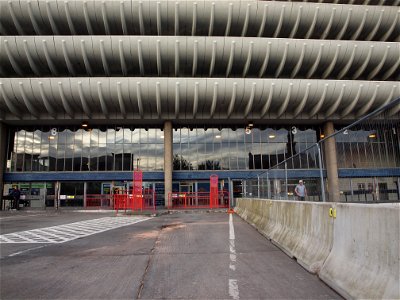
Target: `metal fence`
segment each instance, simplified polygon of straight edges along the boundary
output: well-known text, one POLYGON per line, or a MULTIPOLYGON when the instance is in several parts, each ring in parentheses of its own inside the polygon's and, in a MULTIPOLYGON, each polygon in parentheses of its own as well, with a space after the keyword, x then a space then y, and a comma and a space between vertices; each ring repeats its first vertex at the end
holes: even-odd
MULTIPOLYGON (((331 122, 331 128, 324 127, 324 131, 329 131, 333 133, 325 136, 321 131, 318 142, 298 152, 295 146, 288 157, 267 170, 247 178, 243 180, 243 197, 250 197, 268 199, 305 200, 298 195, 301 180, 306 188, 305 201, 368 202, 400 202, 400 98, 399 98, 362 117, 357 121, 349 125, 335 130, 331 122)), ((292 127, 292 134, 296 134, 296 127, 292 127)))

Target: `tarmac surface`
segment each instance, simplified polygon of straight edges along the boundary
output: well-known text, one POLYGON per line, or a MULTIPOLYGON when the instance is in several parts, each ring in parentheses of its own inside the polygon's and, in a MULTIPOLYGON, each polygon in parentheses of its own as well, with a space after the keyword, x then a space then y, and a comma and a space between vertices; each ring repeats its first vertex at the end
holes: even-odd
POLYGON ((309 273, 239 217, 222 212, 175 212, 154 217, 117 215, 112 212, 96 213, 27 211, 0 214, 0 232, 2 237, 11 235, 28 236, 26 232, 41 232, 47 236, 70 236, 74 227, 82 237, 60 242, 48 242, 12 243, 0 242, 0 299, 278 299, 340 299, 342 298, 314 275, 309 273), (120 222, 125 220, 139 222, 100 232, 95 231, 104 226, 102 221, 111 219, 120 222))

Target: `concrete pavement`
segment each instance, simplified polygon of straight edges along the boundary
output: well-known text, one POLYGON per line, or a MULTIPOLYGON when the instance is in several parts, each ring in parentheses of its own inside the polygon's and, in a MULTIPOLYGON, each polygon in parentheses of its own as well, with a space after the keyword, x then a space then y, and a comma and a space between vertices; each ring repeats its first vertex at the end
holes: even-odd
MULTIPOLYGON (((203 211, 198 213, 174 213, 153 218, 149 220, 58 244, 1 244, 0 275, 1 299, 179 299, 272 299, 281 298, 292 299, 296 298, 331 299, 340 297, 314 275, 310 274, 237 216, 233 216, 231 223, 226 213, 208 213, 203 211)), ((108 214, 69 213, 53 214, 44 214, 25 216, 1 217, 1 234, 49 226, 53 226, 91 219, 102 218, 108 214)))

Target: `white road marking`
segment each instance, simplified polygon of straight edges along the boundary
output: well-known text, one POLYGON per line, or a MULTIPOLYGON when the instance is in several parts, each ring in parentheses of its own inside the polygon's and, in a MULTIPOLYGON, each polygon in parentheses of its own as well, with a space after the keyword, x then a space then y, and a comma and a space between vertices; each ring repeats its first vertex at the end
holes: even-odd
POLYGON ((237 300, 240 299, 239 296, 239 291, 238 287, 237 280, 233 279, 229 279, 229 294, 232 298, 233 299, 237 300))
MULTIPOLYGON (((234 271, 236 270, 236 266, 235 264, 237 259, 235 245, 235 237, 232 214, 229 214, 229 240, 230 258, 230 262, 229 266, 230 270, 234 271)), ((229 294, 233 300, 238 300, 240 299, 239 295, 238 280, 229 278, 229 294)))
POLYGON ((232 214, 229 214, 229 239, 234 241, 235 240, 235 236, 233 223, 233 219, 232 214))
POLYGON ((113 229, 134 224, 140 222, 151 219, 137 216, 135 217, 107 217, 85 221, 78 222, 62 225, 25 231, 0 235, 0 244, 5 243, 63 243, 83 237, 107 231, 113 229))
POLYGON ((16 256, 20 254, 21 254, 34 250, 39 249, 44 247, 46 246, 38 246, 40 247, 36 247, 32 248, 17 252, 13 253, 7 256, 11 257, 16 256))
POLYGON ((12 216, 0 217, 0 220, 4 219, 15 218, 24 218, 38 216, 45 215, 43 214, 27 214, 25 215, 18 215, 12 216))

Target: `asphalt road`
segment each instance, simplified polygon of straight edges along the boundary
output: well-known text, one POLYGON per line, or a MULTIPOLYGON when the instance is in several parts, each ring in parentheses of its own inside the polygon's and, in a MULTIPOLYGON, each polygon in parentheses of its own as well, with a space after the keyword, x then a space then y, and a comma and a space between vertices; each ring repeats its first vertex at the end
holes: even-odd
MULTIPOLYGON (((315 276, 309 273, 237 216, 233 216, 231 222, 228 214, 220 212, 207 212, 187 213, 180 212, 156 217, 134 224, 82 237, 62 243, 0 243, 0 299, 278 299, 340 299, 338 295, 315 276)), ((34 229, 108 217, 117 218, 113 213, 32 213, 32 214, 0 216, 1 235, 34 229)))

